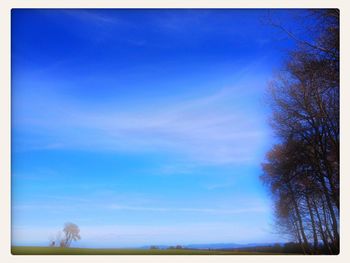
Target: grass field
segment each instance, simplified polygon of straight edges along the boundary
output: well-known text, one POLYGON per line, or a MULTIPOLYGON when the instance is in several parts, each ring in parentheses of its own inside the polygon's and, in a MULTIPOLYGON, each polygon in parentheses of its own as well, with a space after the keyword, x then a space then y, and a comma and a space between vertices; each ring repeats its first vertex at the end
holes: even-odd
POLYGON ((11 253, 14 255, 268 255, 269 253, 246 252, 211 250, 201 250, 179 249, 103 249, 81 248, 63 248, 41 247, 16 246, 11 248, 11 253))

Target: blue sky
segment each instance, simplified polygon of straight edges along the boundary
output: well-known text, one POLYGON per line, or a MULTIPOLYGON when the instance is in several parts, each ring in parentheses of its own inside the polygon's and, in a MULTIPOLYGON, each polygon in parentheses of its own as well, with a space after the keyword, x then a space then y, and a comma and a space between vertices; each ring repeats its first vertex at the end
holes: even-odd
MULTIPOLYGON (((80 226, 82 239, 75 246, 98 247, 114 247, 156 244, 181 244, 227 242, 245 243, 283 241, 282 237, 274 234, 272 204, 267 191, 258 179, 262 172, 260 165, 274 140, 268 121, 270 112, 266 100, 267 83, 279 69, 286 50, 294 45, 283 33, 265 24, 267 10, 36 10, 12 10, 12 243, 18 245, 46 245, 65 223, 71 221, 80 226)), ((276 19, 281 19, 288 28, 293 29, 293 18, 304 11, 274 10, 273 14, 276 19)))

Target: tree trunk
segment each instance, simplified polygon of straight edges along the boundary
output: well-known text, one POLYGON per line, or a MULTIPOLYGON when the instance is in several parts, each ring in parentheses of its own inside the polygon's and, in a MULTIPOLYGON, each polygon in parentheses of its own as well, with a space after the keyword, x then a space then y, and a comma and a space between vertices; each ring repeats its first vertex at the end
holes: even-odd
POLYGON ((288 187, 291 193, 291 197, 294 207, 294 208, 297 218, 298 224, 299 222, 300 231, 304 244, 306 252, 309 253, 310 251, 308 241, 305 234, 304 229, 303 223, 302 220, 298 206, 296 201, 294 192, 289 182, 288 183, 288 187))
POLYGON ((318 220, 319 231, 321 235, 321 237, 325 247, 327 248, 331 255, 332 253, 333 255, 333 252, 330 246, 329 245, 329 241, 328 243, 327 237, 323 230, 321 217, 320 216, 315 201, 313 201, 314 209, 316 213, 316 216, 318 220))
POLYGON ((306 196, 306 200, 310 216, 311 220, 313 233, 314 241, 314 250, 316 251, 318 247, 318 241, 316 229, 314 217, 311 205, 310 206, 310 202, 308 194, 304 195, 306 196))
POLYGON ((322 178, 321 181, 322 187, 323 185, 324 190, 323 192, 326 199, 326 202, 331 216, 332 222, 332 229, 336 247, 339 247, 339 236, 337 224, 337 221, 333 207, 328 193, 328 189, 325 184, 324 178, 322 178))

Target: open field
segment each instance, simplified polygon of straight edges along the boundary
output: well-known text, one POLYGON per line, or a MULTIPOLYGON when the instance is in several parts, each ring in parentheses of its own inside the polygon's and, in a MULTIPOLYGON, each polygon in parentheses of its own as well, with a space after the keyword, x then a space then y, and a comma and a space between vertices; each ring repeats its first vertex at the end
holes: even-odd
POLYGON ((245 252, 241 252, 222 250, 202 250, 180 249, 103 249, 81 248, 62 248, 40 247, 19 246, 11 247, 11 253, 14 255, 268 255, 272 253, 245 252))

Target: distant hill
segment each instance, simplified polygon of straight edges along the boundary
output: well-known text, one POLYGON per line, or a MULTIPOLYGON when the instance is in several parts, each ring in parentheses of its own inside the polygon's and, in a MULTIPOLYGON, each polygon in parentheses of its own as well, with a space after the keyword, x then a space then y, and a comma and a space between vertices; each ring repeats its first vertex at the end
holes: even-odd
POLYGON ((250 243, 246 244, 230 243, 213 243, 209 244, 192 244, 184 246, 184 247, 194 249, 228 249, 232 248, 233 249, 238 248, 242 248, 266 246, 272 246, 276 243, 250 243))
MULTIPOLYGON (((246 244, 230 243, 210 243, 206 244, 194 244, 182 245, 183 248, 192 249, 233 249, 240 248, 259 247, 272 246, 276 244, 277 243, 250 243, 246 244)), ((163 245, 154 245, 159 249, 165 249, 169 248, 169 246, 163 245)), ((142 249, 148 249, 152 246, 143 246, 139 248, 142 249)))

